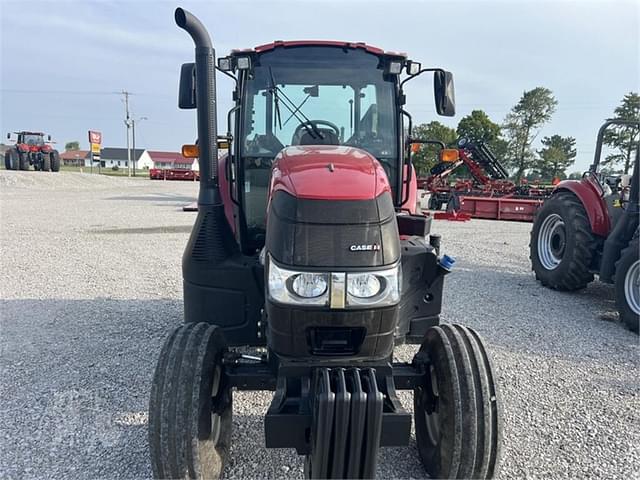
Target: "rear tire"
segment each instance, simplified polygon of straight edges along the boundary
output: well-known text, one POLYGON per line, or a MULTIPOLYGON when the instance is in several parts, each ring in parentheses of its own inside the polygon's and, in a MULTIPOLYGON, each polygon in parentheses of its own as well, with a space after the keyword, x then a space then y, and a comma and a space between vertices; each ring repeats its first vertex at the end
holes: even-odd
POLYGON ((206 323, 187 323, 177 328, 165 342, 159 357, 152 384, 149 408, 149 440, 152 470, 154 478, 219 478, 223 471, 231 440, 232 410, 231 390, 223 384, 222 356, 224 352, 224 341, 221 329, 206 323))
POLYGON ((594 277, 590 267, 597 245, 597 239, 591 229, 588 217, 582 204, 576 196, 569 192, 560 192, 547 199, 536 214, 531 234, 530 245, 530 258, 536 277, 543 285, 554 289, 571 291, 584 288, 594 277))
POLYGON ((639 253, 640 243, 636 236, 622 252, 620 259, 616 263, 615 284, 616 304, 619 312, 620 318, 632 332, 638 333, 640 324, 640 264, 639 253))
POLYGON ((51 159, 49 155, 42 155, 42 161, 41 165, 42 167, 42 171, 47 171, 47 172, 51 170, 51 159))
POLYGON ((52 151, 50 155, 50 159, 51 171, 54 172, 58 172, 60 169, 60 160, 59 153, 55 150, 53 151, 52 151))
POLYGON ((475 331, 458 325, 441 325, 428 329, 419 352, 414 359, 414 363, 427 360, 423 384, 414 390, 414 416, 417 446, 422 463, 431 478, 491 478, 497 475, 500 454, 501 434, 501 423, 497 388, 494 382, 495 376, 483 342, 475 331))
POLYGON ((5 155, 5 164, 9 170, 20 170, 20 160, 18 152, 14 149, 9 149, 5 155))

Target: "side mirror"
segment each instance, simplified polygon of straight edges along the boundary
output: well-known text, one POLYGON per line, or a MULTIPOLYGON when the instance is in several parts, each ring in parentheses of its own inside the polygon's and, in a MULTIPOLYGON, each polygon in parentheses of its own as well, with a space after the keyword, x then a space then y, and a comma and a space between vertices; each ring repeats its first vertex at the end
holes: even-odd
POLYGON ((195 63, 186 63, 181 66, 179 89, 178 103, 179 109, 192 109, 196 108, 195 80, 195 63))
POLYGON ((7 139, 10 139, 11 135, 10 133, 7 133, 7 139))
POLYGON ((436 106, 436 110, 439 115, 448 116, 455 116, 455 97, 453 77, 452 73, 447 71, 437 70, 434 75, 434 94, 436 106))
POLYGON ((51 139, 51 135, 48 135, 48 140, 50 143, 51 139))

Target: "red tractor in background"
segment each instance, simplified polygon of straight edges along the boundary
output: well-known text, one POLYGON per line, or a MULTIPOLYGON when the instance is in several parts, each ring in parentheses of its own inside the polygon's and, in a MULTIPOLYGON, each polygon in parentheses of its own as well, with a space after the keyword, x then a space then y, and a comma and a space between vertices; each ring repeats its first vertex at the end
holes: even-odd
MULTIPOLYGON (((52 147, 51 136, 47 134, 47 139, 45 142, 45 134, 40 132, 19 131, 21 132, 14 132, 17 136, 16 144, 5 152, 5 168, 8 170, 28 170, 31 164, 36 171, 49 171, 58 172, 60 168, 60 159, 58 151, 52 147)), ((7 133, 7 139, 11 139, 11 133, 7 133)))
POLYGON ((598 172, 604 135, 609 126, 625 126, 629 128, 640 128, 640 122, 615 119, 606 121, 599 130, 594 161, 581 180, 566 180, 559 183, 550 197, 537 213, 531 234, 530 257, 536 277, 544 285, 554 289, 570 291, 585 288, 597 273, 601 282, 615 284, 616 303, 622 321, 633 331, 638 333, 640 312, 639 203, 639 186, 638 159, 640 152, 640 143, 636 147, 636 160, 632 175, 621 175, 612 181, 598 172))

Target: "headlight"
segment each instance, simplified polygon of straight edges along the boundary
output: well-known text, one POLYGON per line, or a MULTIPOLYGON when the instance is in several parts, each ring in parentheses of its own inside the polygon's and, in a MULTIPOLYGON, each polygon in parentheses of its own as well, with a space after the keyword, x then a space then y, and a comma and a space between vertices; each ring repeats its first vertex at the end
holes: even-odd
POLYGON ((295 276, 292 284, 292 288, 295 294, 305 298, 315 298, 320 296, 327 291, 327 287, 326 274, 308 273, 302 273, 295 276))
POLYGON ((277 266, 269 257, 268 266, 268 292, 271 298, 279 303, 290 304, 324 306, 328 304, 328 274, 323 273, 301 272, 287 269, 277 266))
POLYGON ((375 275, 367 273, 362 274, 348 274, 347 287, 347 292, 352 296, 359 298, 369 298, 379 293, 381 288, 381 282, 375 275))
POLYGON ((268 255, 268 293, 270 298, 276 302, 284 304, 322 306, 334 309, 372 307, 388 306, 397 304, 400 299, 401 273, 400 265, 384 270, 364 272, 303 272, 291 270, 278 266, 268 255))
POLYGON ((380 306, 393 305, 399 302, 400 298, 401 280, 401 271, 400 264, 390 269, 363 273, 347 273, 346 285, 347 283, 347 297, 346 306, 380 306))

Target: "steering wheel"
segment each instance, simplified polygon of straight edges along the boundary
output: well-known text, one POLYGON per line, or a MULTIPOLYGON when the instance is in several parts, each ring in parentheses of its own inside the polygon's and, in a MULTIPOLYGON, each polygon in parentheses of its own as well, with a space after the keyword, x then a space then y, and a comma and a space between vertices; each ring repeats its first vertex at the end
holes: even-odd
POLYGON ((316 135, 315 130, 319 130, 318 127, 320 125, 329 126, 335 133, 337 138, 340 138, 340 128, 333 123, 325 120, 310 120, 303 122, 297 126, 294 132, 292 139, 292 145, 298 145, 302 137, 302 130, 310 130, 314 132, 314 135, 316 135))

